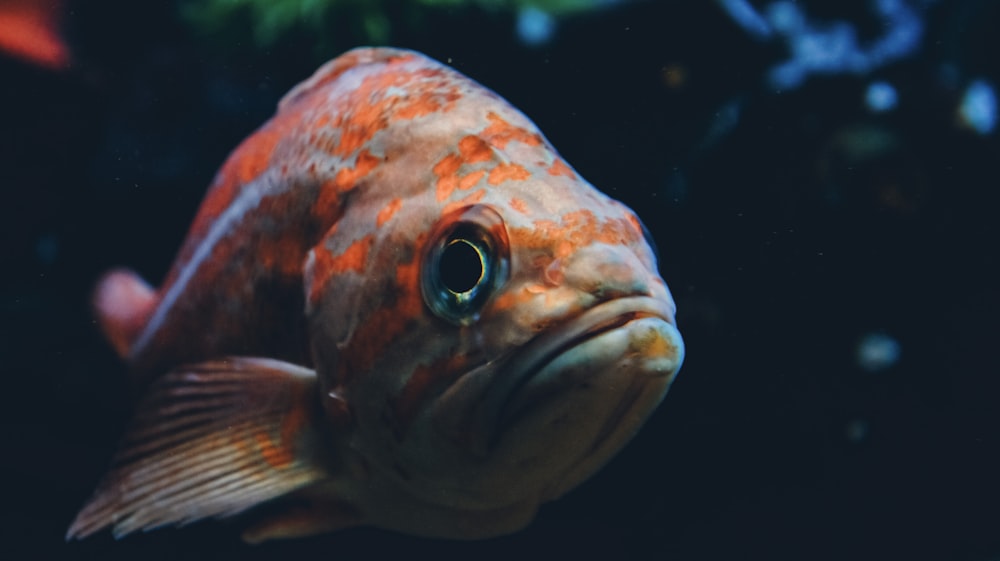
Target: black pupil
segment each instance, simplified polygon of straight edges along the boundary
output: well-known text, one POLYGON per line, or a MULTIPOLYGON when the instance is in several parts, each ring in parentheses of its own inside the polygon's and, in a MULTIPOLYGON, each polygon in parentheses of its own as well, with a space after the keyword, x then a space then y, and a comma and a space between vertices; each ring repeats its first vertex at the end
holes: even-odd
POLYGON ((454 239, 444 249, 441 255, 439 263, 439 270, 441 281, 448 290, 458 294, 467 292, 475 288, 482 278, 484 269, 481 253, 471 241, 463 239, 454 239))

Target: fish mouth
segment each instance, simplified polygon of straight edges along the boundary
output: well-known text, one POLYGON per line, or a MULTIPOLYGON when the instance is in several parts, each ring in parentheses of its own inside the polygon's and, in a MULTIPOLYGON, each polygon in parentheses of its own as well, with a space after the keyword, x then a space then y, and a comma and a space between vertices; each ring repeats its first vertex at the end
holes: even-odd
MULTIPOLYGON (((652 381, 662 388, 657 403, 683 362, 684 348, 680 335, 673 323, 673 308, 668 302, 645 296, 629 296, 603 302, 565 321, 549 327, 508 356, 470 372, 447 392, 461 395, 462 399, 444 400, 435 415, 440 427, 463 447, 476 456, 487 457, 498 445, 510 428, 547 405, 560 399, 573 388, 585 388, 598 377, 617 376, 624 385, 643 386, 652 381)), ((609 419, 606 424, 614 424, 616 419, 609 419)), ((612 427, 598 432, 607 433, 612 427)), ((624 414, 620 411, 611 417, 624 414)))

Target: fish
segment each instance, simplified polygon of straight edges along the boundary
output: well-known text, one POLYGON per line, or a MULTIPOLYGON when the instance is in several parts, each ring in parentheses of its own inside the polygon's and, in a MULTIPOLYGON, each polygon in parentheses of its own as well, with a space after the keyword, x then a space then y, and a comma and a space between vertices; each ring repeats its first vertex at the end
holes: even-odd
POLYGON ((51 70, 63 70, 69 67, 72 61, 69 48, 62 36, 60 29, 64 9, 62 0, 0 0, 0 50, 11 56, 51 70))
POLYGON ((589 185, 555 150, 529 119, 490 89, 413 50, 368 47, 347 51, 283 96, 273 117, 239 145, 218 171, 161 286, 156 290, 129 269, 114 269, 97 282, 93 302, 99 326, 127 366, 140 399, 110 468, 68 529, 67 539, 81 539, 109 527, 117 538, 137 531, 238 515, 249 543, 311 535, 362 525, 433 538, 478 539, 516 532, 530 523, 541 505, 565 494, 597 471, 631 439, 662 400, 684 360, 684 343, 675 323, 675 308, 648 231, 632 210, 589 185))

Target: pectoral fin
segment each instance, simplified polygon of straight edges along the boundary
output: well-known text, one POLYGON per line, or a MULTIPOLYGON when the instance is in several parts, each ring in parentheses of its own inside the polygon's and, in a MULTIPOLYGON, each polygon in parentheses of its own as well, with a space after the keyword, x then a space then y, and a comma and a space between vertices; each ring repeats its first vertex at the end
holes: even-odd
POLYGON ((327 478, 327 472, 314 453, 315 425, 319 409, 315 375, 311 370, 274 360, 250 358, 232 358, 179 368, 154 382, 140 406, 111 469, 68 530, 67 539, 85 537, 111 525, 116 537, 165 525, 184 524, 208 517, 225 517, 327 478))

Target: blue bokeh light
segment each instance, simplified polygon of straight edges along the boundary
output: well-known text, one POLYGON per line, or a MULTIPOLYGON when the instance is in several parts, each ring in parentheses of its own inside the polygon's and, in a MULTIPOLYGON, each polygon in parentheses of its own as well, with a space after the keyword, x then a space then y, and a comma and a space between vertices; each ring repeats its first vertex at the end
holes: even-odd
POLYGON ((925 26, 919 9, 935 0, 873 0, 871 9, 885 25, 885 31, 881 36, 867 43, 860 42, 853 23, 845 21, 819 22, 811 20, 799 4, 786 0, 775 1, 767 4, 760 13, 747 0, 719 0, 719 5, 749 34, 758 40, 780 39, 785 43, 791 55, 790 59, 775 66, 768 75, 771 86, 781 89, 790 89, 799 86, 812 74, 835 74, 842 73, 863 74, 912 54, 919 47, 924 34, 925 26))
POLYGON ((995 129, 997 121, 997 101, 995 92, 992 86, 983 80, 976 80, 971 83, 966 90, 959 107, 959 115, 965 125, 980 134, 988 134, 995 129))
POLYGON ((555 20, 553 16, 535 7, 528 6, 523 8, 519 11, 516 26, 516 33, 521 42, 530 46, 536 46, 544 44, 550 41, 554 35, 556 26, 555 20))
POLYGON ((727 12, 744 30, 758 40, 769 39, 773 34, 769 23, 751 6, 747 0, 718 0, 719 2, 727 12))
POLYGON ((856 352, 857 359, 861 368, 870 372, 876 372, 884 370, 897 363, 901 355, 901 347, 897 340, 887 334, 878 332, 865 335, 859 343, 856 352))
POLYGON ((874 112, 884 112, 895 108, 898 102, 898 95, 895 88, 887 82, 883 81, 877 81, 870 84, 866 90, 865 95, 865 102, 868 108, 874 112))

